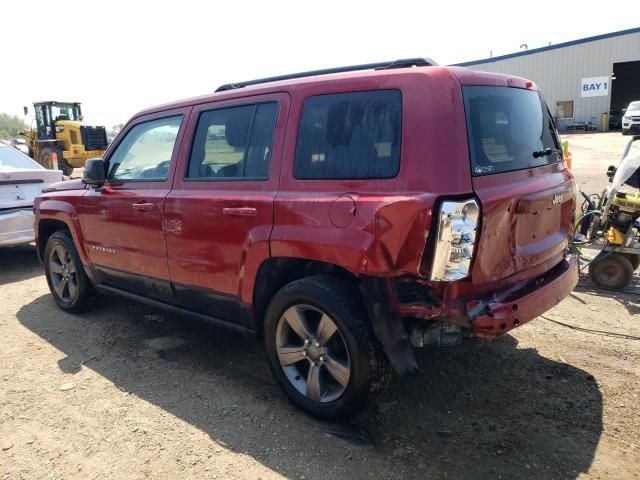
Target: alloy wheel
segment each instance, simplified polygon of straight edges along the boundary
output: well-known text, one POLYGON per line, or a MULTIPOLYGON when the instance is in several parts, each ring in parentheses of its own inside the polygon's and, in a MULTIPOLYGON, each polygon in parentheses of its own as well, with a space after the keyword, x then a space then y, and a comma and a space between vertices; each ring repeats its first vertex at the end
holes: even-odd
POLYGON ((321 402, 329 402, 337 400, 346 390, 351 376, 351 364, 347 345, 336 324, 329 315, 317 308, 309 305, 299 304, 290 307, 280 316, 276 331, 276 348, 279 361, 285 375, 294 388, 311 400, 321 402))
POLYGON ((61 300, 67 303, 72 303, 78 295, 77 274, 74 262, 70 252, 62 245, 59 244, 53 248, 50 256, 48 266, 51 283, 56 294, 61 300))

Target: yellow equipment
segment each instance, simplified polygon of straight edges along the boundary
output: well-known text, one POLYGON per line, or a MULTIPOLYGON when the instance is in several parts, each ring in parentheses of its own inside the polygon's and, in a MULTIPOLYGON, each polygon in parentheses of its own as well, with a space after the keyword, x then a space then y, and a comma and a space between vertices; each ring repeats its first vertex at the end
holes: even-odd
MULTIPOLYGON (((102 157, 107 145, 106 129, 102 126, 95 127, 82 124, 81 103, 74 102, 42 101, 34 102, 36 127, 25 131, 24 136, 32 158, 45 167, 50 169, 59 168, 66 175, 70 175, 74 168, 82 167, 89 158, 102 157)), ((28 112, 28 108, 24 107, 25 116, 28 112)))
POLYGON ((607 242, 613 245, 622 245, 625 241, 627 232, 638 217, 640 217, 640 192, 631 192, 621 191, 616 193, 612 200, 609 208, 610 226, 606 233, 607 242))

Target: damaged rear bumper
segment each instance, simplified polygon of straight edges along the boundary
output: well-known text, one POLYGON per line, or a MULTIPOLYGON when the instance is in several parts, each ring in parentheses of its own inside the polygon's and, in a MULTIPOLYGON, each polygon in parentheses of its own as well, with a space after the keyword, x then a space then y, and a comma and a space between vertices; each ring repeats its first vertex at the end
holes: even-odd
MULTIPOLYGON (((418 369, 413 350, 414 346, 438 346, 455 345, 465 339, 474 337, 480 341, 493 341, 503 336, 509 331, 530 321, 553 307, 569 294, 578 282, 579 274, 577 256, 571 255, 541 276, 519 282, 506 289, 476 297, 442 303, 438 299, 428 295, 421 300, 409 303, 400 303, 397 287, 392 287, 392 281, 373 277, 362 277, 360 287, 374 331, 382 344, 395 371, 400 374, 410 373, 418 369)), ((427 285, 414 283, 412 287, 424 292, 428 291, 427 285)))
POLYGON ((489 339, 499 337, 511 330, 532 320, 556 305, 570 293, 577 284, 579 276, 578 261, 576 255, 571 255, 545 274, 499 294, 495 293, 483 298, 478 298, 465 302, 465 310, 471 321, 471 335, 484 337, 489 339))
POLYGON ((30 207, 28 208, 19 208, 8 210, 4 210, 0 211, 0 247, 29 243, 34 241, 34 215, 30 207))

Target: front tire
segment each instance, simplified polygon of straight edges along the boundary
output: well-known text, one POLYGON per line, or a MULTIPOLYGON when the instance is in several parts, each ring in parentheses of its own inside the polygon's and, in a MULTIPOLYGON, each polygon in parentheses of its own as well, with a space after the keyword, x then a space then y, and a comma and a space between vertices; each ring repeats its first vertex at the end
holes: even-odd
POLYGON ((327 275, 319 275, 301 279, 288 284, 275 295, 266 313, 264 339, 270 366, 285 394, 299 407, 313 416, 327 420, 336 420, 351 417, 365 408, 389 383, 391 372, 389 362, 371 328, 357 288, 340 278, 327 275))
POLYGON ((44 253, 44 263, 46 279, 50 290, 56 303, 62 310, 72 313, 79 313, 87 311, 93 306, 95 298, 95 291, 88 278, 74 244, 68 232, 64 231, 58 231, 51 235, 47 242, 44 253))
POLYGON ((65 176, 69 176, 73 173, 74 167, 65 159, 64 158, 61 150, 60 150, 56 153, 58 153, 58 166, 59 170, 61 170, 65 176))
POLYGON ((45 147, 40 150, 39 160, 38 160, 41 165, 47 169, 53 169, 57 168, 57 164, 54 161, 54 153, 56 154, 58 153, 56 149, 51 147, 45 147))
POLYGON ((39 163, 48 169, 57 169, 63 172, 64 176, 69 176, 73 173, 73 168, 63 156, 63 150, 57 146, 50 147, 44 147, 40 152, 39 163), (58 159, 54 161, 54 155, 58 159))

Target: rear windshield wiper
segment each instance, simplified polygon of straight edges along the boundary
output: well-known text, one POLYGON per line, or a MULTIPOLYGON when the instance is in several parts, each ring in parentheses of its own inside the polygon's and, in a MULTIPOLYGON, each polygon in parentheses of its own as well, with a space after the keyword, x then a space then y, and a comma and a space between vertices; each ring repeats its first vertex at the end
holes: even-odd
POLYGON ((546 149, 533 152, 533 157, 536 158, 547 156, 551 156, 554 153, 561 154, 562 151, 559 149, 546 148, 546 149))

